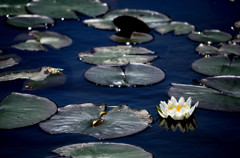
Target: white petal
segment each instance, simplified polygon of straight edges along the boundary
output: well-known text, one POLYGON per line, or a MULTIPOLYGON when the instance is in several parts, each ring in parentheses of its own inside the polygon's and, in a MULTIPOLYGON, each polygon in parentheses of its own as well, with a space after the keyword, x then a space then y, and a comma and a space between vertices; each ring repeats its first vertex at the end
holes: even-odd
POLYGON ((178 115, 176 114, 171 117, 175 120, 183 120, 184 119, 184 115, 178 115))
POLYGON ((176 98, 172 96, 171 99, 172 105, 176 105, 178 103, 176 99, 174 99, 176 98))
POLYGON ((181 96, 178 102, 179 105, 184 105, 185 101, 186 100, 182 97, 181 96))
POLYGON ((189 110, 191 106, 191 101, 192 101, 191 97, 189 97, 186 102, 186 105, 189 110))
POLYGON ((158 114, 162 117, 165 118, 165 115, 162 113, 161 108, 161 103, 160 105, 160 111, 157 107, 158 114))
POLYGON ((192 107, 191 108, 189 112, 191 116, 192 114, 193 113, 195 109, 198 105, 199 102, 198 102, 192 107))

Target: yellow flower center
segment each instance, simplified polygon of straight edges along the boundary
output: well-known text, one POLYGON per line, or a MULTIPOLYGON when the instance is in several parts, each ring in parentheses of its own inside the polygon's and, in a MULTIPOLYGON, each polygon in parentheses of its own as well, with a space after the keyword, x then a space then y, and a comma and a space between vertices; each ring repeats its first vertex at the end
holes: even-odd
POLYGON ((183 108, 183 106, 186 110, 186 105, 180 105, 182 106, 178 105, 176 106, 175 104, 173 107, 169 107, 168 109, 169 111, 173 110, 174 107, 178 112, 182 109, 180 108, 183 108))

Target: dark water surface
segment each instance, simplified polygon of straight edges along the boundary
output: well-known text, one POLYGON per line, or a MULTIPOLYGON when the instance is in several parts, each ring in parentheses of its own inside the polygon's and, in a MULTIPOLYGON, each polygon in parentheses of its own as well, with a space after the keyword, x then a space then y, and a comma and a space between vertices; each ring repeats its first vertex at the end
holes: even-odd
MULTIPOLYGON (((0 20, 0 49, 6 50, 7 52, 16 54, 22 58, 21 64, 13 67, 1 70, 0 73, 15 70, 35 69, 43 66, 47 66, 63 68, 67 78, 67 82, 63 85, 30 91, 22 90, 23 82, 20 80, 0 83, 0 99, 2 99, 13 91, 33 94, 48 98, 56 102, 59 107, 71 104, 85 103, 89 102, 97 104, 119 105, 126 104, 133 108, 142 109, 146 109, 152 114, 154 121, 149 128, 142 132, 134 135, 122 138, 102 141, 107 142, 127 143, 141 147, 150 152, 157 158, 176 158, 211 157, 218 158, 225 157, 232 158, 239 157, 240 151, 240 114, 236 113, 227 113, 196 109, 194 116, 198 124, 199 128, 193 131, 183 133, 178 130, 175 132, 158 127, 159 121, 157 112, 154 106, 159 104, 160 100, 167 101, 168 97, 167 92, 170 87, 170 83, 196 84, 192 79, 200 79, 206 77, 191 70, 191 64, 197 59, 201 57, 194 50, 198 43, 188 40, 187 35, 181 36, 175 36, 171 33, 165 35, 161 35, 152 30, 151 34, 156 38, 151 42, 146 44, 138 45, 149 49, 156 52, 159 58, 152 62, 153 65, 162 69, 166 72, 166 77, 164 81, 156 85, 144 87, 113 88, 97 86, 85 80, 83 73, 92 66, 77 60, 77 56, 79 52, 86 51, 93 47, 108 46, 118 45, 107 38, 114 32, 95 29, 86 26, 81 21, 67 20, 63 21, 57 20, 55 26, 48 29, 68 36, 73 39, 73 44, 68 47, 58 50, 50 48, 45 52, 34 52, 22 51, 11 48, 11 45, 20 42, 13 39, 21 33, 28 33, 29 31, 7 26, 4 22, 5 18, 3 16, 0 20)), ((146 9, 161 12, 171 17, 173 21, 185 21, 196 26, 196 30, 201 31, 205 29, 218 29, 236 35, 237 31, 230 28, 236 20, 240 20, 240 3, 226 0, 119 0, 103 0, 110 5, 111 10, 128 8, 133 9, 146 9)), ((43 132, 37 125, 29 127, 12 130, 0 130, 0 158, 44 158, 55 155, 50 152, 55 148, 76 143, 97 142, 99 141, 92 137, 79 134, 68 134, 50 135, 43 132)), ((79 16, 83 19, 87 19, 89 17, 79 16)))

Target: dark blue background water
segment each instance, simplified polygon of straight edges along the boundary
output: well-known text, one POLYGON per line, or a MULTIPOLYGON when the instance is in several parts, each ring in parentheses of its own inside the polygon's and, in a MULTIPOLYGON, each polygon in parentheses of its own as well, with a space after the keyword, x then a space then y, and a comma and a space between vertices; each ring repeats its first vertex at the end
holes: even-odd
MULTIPOLYGON (((155 120, 148 129, 140 133, 122 138, 103 141, 106 142, 115 142, 132 144, 141 147, 150 152, 157 158, 171 158, 214 157, 238 157, 240 153, 239 147, 240 145, 240 114, 219 112, 197 109, 194 115, 199 126, 198 130, 182 133, 178 130, 174 132, 170 130, 166 131, 162 127, 158 127, 158 116, 155 106, 159 104, 160 100, 168 101, 167 91, 170 87, 170 83, 176 83, 195 84, 192 79, 200 79, 206 77, 196 73, 191 70, 191 64, 197 59, 201 57, 194 50, 198 43, 188 40, 187 36, 175 36, 171 33, 162 36, 154 31, 151 32, 155 38, 152 42, 140 45, 156 52, 159 58, 153 61, 153 65, 162 69, 166 72, 166 77, 164 81, 158 84, 152 86, 132 88, 113 88, 97 86, 85 80, 83 76, 84 71, 93 66, 77 60, 77 56, 79 52, 86 51, 94 47, 118 45, 107 38, 114 32, 101 30, 88 27, 80 21, 69 20, 61 21, 56 21, 56 25, 47 30, 54 31, 69 36, 74 41, 71 46, 58 50, 50 48, 45 52, 34 52, 22 51, 11 48, 11 45, 20 42, 13 39, 21 33, 27 33, 30 31, 15 28, 8 26, 4 23, 5 18, 3 16, 0 20, 0 49, 6 50, 7 52, 16 54, 22 58, 21 64, 13 67, 1 70, 0 73, 7 71, 31 69, 35 69, 43 66, 62 67, 67 77, 67 82, 63 85, 38 90, 28 91, 22 91, 23 81, 18 80, 16 81, 0 83, 0 99, 2 99, 13 91, 33 94, 46 97, 56 102, 59 107, 69 104, 74 104, 90 102, 97 104, 119 105, 126 104, 133 108, 142 109, 147 109, 152 115, 155 120)), ((110 5, 111 10, 128 8, 133 9, 146 9, 161 12, 170 16, 173 21, 185 21, 196 26, 196 30, 200 31, 206 29, 218 29, 236 35, 237 31, 231 30, 234 21, 240 20, 240 3, 223 0, 113 0, 103 0, 110 5)), ((15 157, 20 158, 43 158, 53 155, 50 150, 66 145, 77 143, 94 142, 98 142, 98 140, 92 137, 79 134, 67 134, 51 135, 44 133, 37 125, 29 127, 12 130, 0 130, 0 157, 9 158, 15 157)), ((82 20, 89 17, 80 16, 82 20)))

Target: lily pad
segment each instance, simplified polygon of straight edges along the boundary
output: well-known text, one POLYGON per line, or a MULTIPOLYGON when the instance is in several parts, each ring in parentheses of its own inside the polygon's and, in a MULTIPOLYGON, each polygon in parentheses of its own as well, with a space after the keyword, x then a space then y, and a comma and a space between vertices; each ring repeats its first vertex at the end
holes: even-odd
POLYGON ((176 35, 180 35, 187 34, 195 30, 195 27, 192 25, 186 22, 180 22, 172 21, 174 22, 166 23, 162 23, 158 25, 155 29, 158 33, 164 34, 168 33, 172 31, 174 31, 175 36, 176 35))
POLYGON ((0 69, 2 69, 14 66, 15 65, 19 64, 20 60, 20 59, 21 58, 16 55, 8 54, 10 55, 8 55, 3 54, 2 56, 0 52, 0 69))
POLYGON ((45 28, 49 25, 53 25, 54 24, 54 20, 51 18, 47 16, 39 15, 23 14, 22 15, 18 15, 13 17, 9 17, 6 22, 7 22, 7 24, 17 27, 30 29, 37 28, 45 28))
POLYGON ((74 158, 85 158, 94 157, 117 158, 124 158, 122 157, 131 158, 152 158, 153 156, 152 154, 139 147, 133 145, 120 143, 111 143, 105 142, 103 143, 99 142, 97 143, 87 143, 75 144, 61 147, 54 150, 52 152, 59 154, 61 156, 68 156, 74 158))
POLYGON ((228 33, 220 31, 221 30, 205 30, 201 32, 193 32, 188 36, 191 40, 199 42, 207 43, 211 42, 209 43, 220 43, 225 42, 231 39, 232 37, 232 35, 228 33))
POLYGON ((240 74, 240 59, 235 60, 231 61, 230 60, 228 57, 224 56, 212 56, 214 57, 203 58, 196 61, 192 64, 192 69, 197 72, 205 75, 212 76, 217 76, 230 75, 234 75, 239 76, 240 74))
POLYGON ((240 46, 236 44, 223 44, 219 49, 215 47, 210 45, 204 44, 201 43, 195 50, 200 54, 203 55, 222 55, 226 54, 230 55, 232 54, 236 55, 240 55, 240 46))
POLYGON ((84 20, 84 23, 90 26, 92 26, 99 29, 113 30, 117 28, 116 27, 113 23, 113 20, 118 17, 121 16, 131 16, 137 18, 142 21, 148 25, 148 27, 152 28, 156 27, 159 23, 166 22, 170 21, 171 19, 167 16, 161 13, 153 11, 148 10, 144 10, 126 9, 120 9, 122 10, 117 10, 111 11, 104 15, 103 17, 94 19, 90 19, 84 20))
POLYGON ((87 16, 94 17, 105 13, 108 11, 108 7, 106 3, 102 3, 98 0, 71 0, 69 3, 65 0, 33 0, 27 4, 27 10, 35 14, 45 15, 54 18, 59 19, 63 18, 68 19, 78 19, 76 12, 83 14, 87 16))
POLYGON ((30 81, 26 81, 25 84, 24 88, 28 90, 30 90, 38 88, 43 88, 43 87, 56 85, 64 83, 66 79, 62 72, 59 72, 63 70, 61 69, 49 67, 43 67, 37 70, 19 71, 8 72, 0 74, 0 82, 9 81, 20 79, 25 79, 30 81))
POLYGON ((97 84, 111 87, 116 86, 120 87, 123 86, 145 86, 154 84, 162 81, 165 77, 165 73, 160 69, 156 67, 144 64, 137 64, 131 63, 127 65, 125 69, 125 74, 121 67, 103 66, 99 66, 93 67, 87 70, 84 74, 85 78, 90 81, 97 84))
POLYGON ((27 14, 27 10, 26 12, 25 7, 29 0, 1 0, 0 3, 0 16, 16 15, 21 14, 27 14))
MULTIPOLYGON (((199 103, 198 107, 201 108, 211 110, 221 111, 230 112, 240 112, 240 97, 238 96, 230 95, 220 91, 214 89, 201 86, 197 86, 184 84, 175 84, 174 82, 168 92, 169 97, 170 96, 179 97, 191 97, 194 102, 199 101, 199 103)), ((234 81, 229 84, 231 85, 226 87, 231 87, 231 86, 234 81)), ((239 87, 239 84, 234 85, 239 87)), ((221 82, 224 83, 226 82, 221 82)))
POLYGON ((120 36, 116 34, 110 36, 110 39, 115 42, 117 43, 128 44, 126 45, 135 44, 140 44, 144 43, 149 42, 152 40, 153 40, 153 36, 149 34, 145 33, 135 32, 133 32, 130 38, 120 36))
POLYGON ((0 129, 12 129, 17 128, 24 127, 36 124, 47 119, 57 112, 57 107, 55 103, 46 98, 41 97, 33 95, 21 93, 12 93, 0 102, 0 129))
POLYGON ((107 139, 123 137, 137 133, 147 128, 152 121, 149 113, 145 110, 138 110, 132 109, 125 105, 119 106, 112 109, 107 112, 105 111, 106 105, 99 106, 89 103, 81 104, 68 105, 58 110, 58 114, 54 115, 51 119, 40 124, 40 127, 45 131, 52 134, 67 133, 77 133, 89 135, 95 137, 99 139, 107 139))
POLYGON ((156 56, 148 56, 143 54, 154 54, 154 52, 145 48, 141 47, 123 46, 109 46, 107 47, 96 47, 94 48, 89 51, 83 53, 79 53, 78 58, 83 61, 90 64, 103 65, 119 66, 126 65, 130 62, 133 63, 145 63, 153 60, 158 57, 156 56))
POLYGON ((26 41, 26 42, 13 45, 13 47, 21 50, 36 51, 42 51, 47 49, 41 44, 45 44, 50 46, 56 49, 60 49, 61 48, 66 47, 72 44, 72 40, 67 36, 54 32, 47 31, 43 32, 35 31, 33 31, 29 33, 29 36, 32 36, 36 39, 31 39, 26 41))

